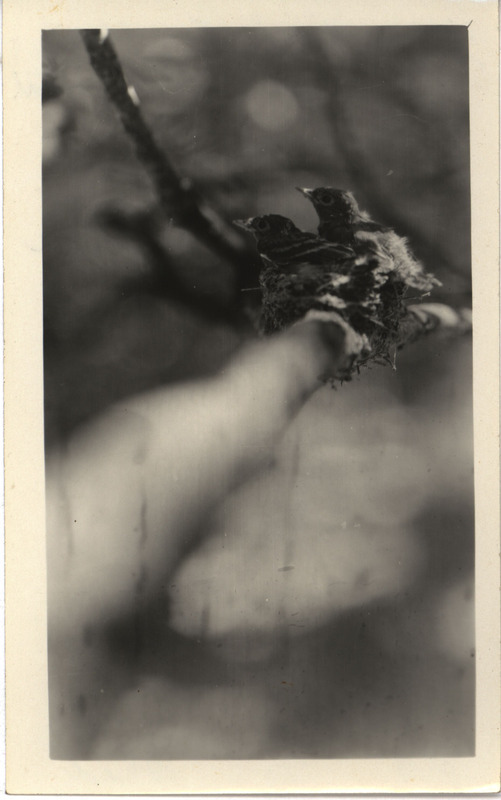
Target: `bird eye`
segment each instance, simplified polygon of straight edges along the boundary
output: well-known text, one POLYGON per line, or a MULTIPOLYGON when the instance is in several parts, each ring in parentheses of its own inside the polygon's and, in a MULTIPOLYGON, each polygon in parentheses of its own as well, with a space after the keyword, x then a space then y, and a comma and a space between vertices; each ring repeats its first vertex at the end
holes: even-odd
POLYGON ((257 221, 256 225, 257 229, 261 232, 265 232, 269 229, 269 225, 267 221, 263 219, 257 221))
POLYGON ((331 205, 333 201, 333 199, 331 195, 326 193, 323 193, 320 198, 320 202, 324 205, 331 205))

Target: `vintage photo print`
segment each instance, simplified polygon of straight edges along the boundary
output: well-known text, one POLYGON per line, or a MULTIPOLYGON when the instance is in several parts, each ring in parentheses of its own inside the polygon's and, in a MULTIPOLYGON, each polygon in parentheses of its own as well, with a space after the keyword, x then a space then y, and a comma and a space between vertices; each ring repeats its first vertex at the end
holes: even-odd
POLYGON ((263 7, 251 14, 235 4, 173 6, 149 2, 141 11, 108 1, 99 9, 31 2, 31 17, 9 8, 5 12, 7 705, 7 789, 14 793, 136 794, 214 792, 494 791, 499 784, 498 421, 497 83, 497 9, 490 3, 436 1, 405 12, 401 4, 293 4, 284 12, 263 7))

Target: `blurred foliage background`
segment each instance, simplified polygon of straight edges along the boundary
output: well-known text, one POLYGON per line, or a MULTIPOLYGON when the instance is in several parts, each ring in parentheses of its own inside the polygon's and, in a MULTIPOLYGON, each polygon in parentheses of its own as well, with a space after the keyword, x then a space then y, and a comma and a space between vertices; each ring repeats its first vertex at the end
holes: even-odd
MULTIPOLYGON (((474 751, 473 512, 471 373, 471 341, 428 339, 400 353, 397 372, 376 367, 336 391, 324 388, 310 401, 288 433, 273 468, 228 499, 210 524, 213 536, 185 564, 171 590, 169 620, 158 620, 162 633, 138 670, 143 692, 127 695, 95 749, 101 757, 182 758, 464 756, 474 751)), ((315 212, 293 187, 328 185, 353 190, 362 208, 410 239, 414 252, 444 284, 432 298, 458 307, 470 305, 468 30, 458 27, 366 27, 326 28, 236 28, 111 31, 127 79, 137 91, 146 121, 180 175, 191 179, 206 201, 227 221, 266 212, 288 215, 302 228, 316 230, 315 212)), ((216 373, 247 336, 227 323, 209 323, 192 310, 149 288, 150 267, 146 253, 128 238, 115 235, 98 221, 103 208, 138 213, 156 206, 153 188, 91 66, 77 31, 46 31, 43 38, 44 357, 46 442, 49 449, 82 423, 121 397, 172 382, 216 373)), ((233 298, 238 264, 228 264, 166 218, 159 235, 172 268, 205 297, 233 298)))

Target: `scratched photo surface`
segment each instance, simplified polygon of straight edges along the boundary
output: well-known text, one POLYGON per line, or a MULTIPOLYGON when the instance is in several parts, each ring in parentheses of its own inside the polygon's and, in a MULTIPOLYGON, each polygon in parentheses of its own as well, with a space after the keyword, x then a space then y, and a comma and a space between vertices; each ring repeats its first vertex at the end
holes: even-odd
MULTIPOLYGON (((145 597, 148 575, 138 562, 130 613, 111 618, 107 611, 73 627, 74 644, 48 629, 51 757, 67 759, 247 759, 463 757, 475 754, 474 530, 471 336, 442 338, 431 335, 403 348, 393 364, 373 364, 346 382, 322 386, 301 408, 265 463, 207 502, 200 491, 198 469, 168 492, 183 492, 183 524, 193 528, 153 595, 145 597)), ((43 35, 43 237, 45 434, 48 465, 80 443, 91 467, 106 430, 107 409, 159 389, 172 399, 172 476, 205 422, 184 398, 201 397, 235 363, 254 333, 249 321, 259 305, 259 259, 253 239, 231 221, 271 213, 289 217, 302 231, 317 232, 315 207, 295 188, 329 186, 351 191, 364 212, 408 239, 413 255, 441 282, 430 299, 457 309, 471 307, 468 31, 462 26, 360 27, 325 28, 245 28, 113 30, 108 33, 134 102, 175 177, 223 233, 215 246, 174 191, 161 206, 157 185, 94 69, 79 31, 46 31, 43 35)), ((152 536, 150 509, 145 501, 138 509, 137 536, 152 536)), ((118 455, 112 502, 124 491, 118 455)), ((68 575, 80 569, 78 545, 68 559, 68 575)), ((89 571, 88 595, 100 591, 89 571)), ((79 533, 68 502, 68 525, 79 533)), ((71 605, 63 611, 71 629, 71 605)), ((176 535, 165 522, 165 538, 176 535)))

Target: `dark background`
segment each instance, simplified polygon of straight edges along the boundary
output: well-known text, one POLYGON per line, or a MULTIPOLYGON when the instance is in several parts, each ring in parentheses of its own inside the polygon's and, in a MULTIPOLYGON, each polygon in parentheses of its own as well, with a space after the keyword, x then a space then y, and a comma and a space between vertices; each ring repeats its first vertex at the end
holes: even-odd
MULTIPOLYGON (((397 371, 376 367, 336 391, 324 388, 304 409, 283 445, 273 472, 230 497, 211 524, 214 536, 186 563, 172 589, 165 641, 140 670, 141 697, 127 696, 96 751, 106 757, 186 758, 450 756, 474 753, 473 585, 473 495, 471 439, 471 340, 444 341, 430 337, 401 353, 397 371), (294 630, 283 618, 298 612, 302 620, 294 630), (231 562, 223 545, 232 536, 231 562), (264 594, 274 609, 261 610, 264 594)), ((353 190, 362 208, 410 239, 414 252, 443 283, 432 299, 457 307, 470 306, 468 29, 460 27, 360 27, 343 28, 197 29, 112 31, 111 36, 127 77, 140 98, 145 119, 180 175, 191 179, 204 197, 226 220, 273 212, 290 216, 302 229, 315 230, 315 212, 293 187, 328 185, 353 190)), ((45 417, 47 449, 116 399, 160 385, 216 373, 247 336, 225 323, 206 323, 196 312, 147 289, 148 259, 136 244, 105 229, 96 215, 105 208, 135 213, 156 204, 155 192, 91 66, 78 32, 49 31, 43 36, 44 80, 43 128, 45 417)), ((231 298, 238 264, 228 264, 166 218, 160 236, 174 269, 207 297, 231 298)))

